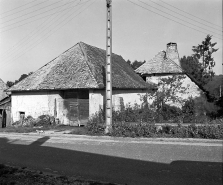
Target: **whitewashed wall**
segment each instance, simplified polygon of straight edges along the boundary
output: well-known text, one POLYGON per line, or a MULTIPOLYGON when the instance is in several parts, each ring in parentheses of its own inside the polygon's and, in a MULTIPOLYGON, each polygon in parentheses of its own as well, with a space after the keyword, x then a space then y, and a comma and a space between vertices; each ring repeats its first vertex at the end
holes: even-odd
MULTIPOLYGON (((124 105, 127 105, 134 106, 136 102, 136 104, 141 105, 142 103, 142 101, 140 97, 144 96, 146 94, 146 90, 113 90, 112 101, 113 106, 117 111, 120 107, 120 98, 123 98, 123 101, 124 105)), ((104 102, 105 101, 104 98, 105 91, 103 90, 90 90, 89 95, 89 103, 90 101, 89 114, 90 116, 93 115, 101 109, 99 108, 103 108, 104 102)))
POLYGON ((59 118, 63 116, 63 112, 60 110, 62 99, 62 98, 59 93, 59 91, 47 91, 45 92, 13 92, 11 96, 11 100, 12 106, 11 104, 12 116, 13 122, 18 121, 20 118, 20 112, 25 112, 25 116, 31 116, 34 118, 36 118, 41 115, 46 115, 46 114, 54 116, 55 99, 56 99, 57 105, 57 113, 59 118))
MULTIPOLYGON (((13 122, 20 120, 20 112, 25 112, 25 116, 31 116, 34 118, 38 118, 38 116, 47 114, 53 116, 54 114, 55 100, 56 98, 57 116, 62 124, 69 124, 69 120, 66 117, 66 110, 63 104, 63 99, 61 96, 59 91, 48 91, 44 92, 13 92, 11 97, 12 107, 12 118, 13 122)), ((146 90, 113 90, 113 106, 117 111, 120 107, 120 98, 123 98, 124 105, 129 105, 134 107, 135 103, 141 105, 142 102, 141 97, 146 94, 146 90)), ((104 101, 104 96, 105 90, 89 90, 89 115, 92 115, 99 111, 103 107, 104 101)))

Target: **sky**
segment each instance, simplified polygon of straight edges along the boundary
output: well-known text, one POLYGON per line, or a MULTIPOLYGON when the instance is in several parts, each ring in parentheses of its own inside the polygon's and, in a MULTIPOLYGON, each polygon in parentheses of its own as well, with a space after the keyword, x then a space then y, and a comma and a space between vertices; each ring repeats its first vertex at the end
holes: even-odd
MULTIPOLYGON (((37 70, 80 41, 104 49, 106 48, 106 0, 0 0, 0 77, 4 82, 17 80, 22 74, 26 74, 37 70)), ((147 61, 154 57, 159 51, 166 50, 166 44, 170 42, 176 42, 180 58, 184 56, 189 56, 193 54, 192 50, 192 46, 196 46, 202 42, 208 34, 212 35, 212 42, 217 42, 215 48, 220 48, 217 52, 213 54, 216 64, 213 71, 217 74, 222 74, 222 0, 112 0, 112 51, 127 60, 147 61)))

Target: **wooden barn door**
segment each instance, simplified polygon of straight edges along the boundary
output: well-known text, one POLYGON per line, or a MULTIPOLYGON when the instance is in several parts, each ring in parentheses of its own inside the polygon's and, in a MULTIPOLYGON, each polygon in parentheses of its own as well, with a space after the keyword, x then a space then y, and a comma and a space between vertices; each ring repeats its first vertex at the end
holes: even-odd
POLYGON ((82 125, 86 125, 87 122, 89 117, 89 90, 78 90, 76 91, 65 91, 64 94, 64 102, 65 108, 67 111, 66 117, 69 121, 69 125, 74 126, 82 125))
POLYGON ((74 126, 75 126, 79 124, 78 111, 78 93, 76 92, 65 92, 65 97, 64 104, 67 110, 68 111, 66 116, 69 120, 69 125, 74 126))
POLYGON ((86 125, 89 117, 89 90, 79 90, 78 95, 78 109, 79 117, 80 125, 86 125))

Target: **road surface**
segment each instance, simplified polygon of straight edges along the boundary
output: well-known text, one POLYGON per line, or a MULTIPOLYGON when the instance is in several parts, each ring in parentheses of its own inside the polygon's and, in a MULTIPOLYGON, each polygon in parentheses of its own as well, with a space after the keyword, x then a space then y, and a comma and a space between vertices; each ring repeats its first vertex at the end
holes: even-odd
POLYGON ((208 185, 217 184, 222 185, 222 141, 217 140, 169 139, 145 139, 123 138, 100 137, 80 136, 65 134, 52 134, 48 133, 38 134, 28 134, 0 133, 0 163, 29 167, 29 168, 57 174, 75 176, 78 178, 96 180, 115 183, 134 185, 160 185, 164 184, 169 185, 174 185, 178 184, 183 185, 208 185))

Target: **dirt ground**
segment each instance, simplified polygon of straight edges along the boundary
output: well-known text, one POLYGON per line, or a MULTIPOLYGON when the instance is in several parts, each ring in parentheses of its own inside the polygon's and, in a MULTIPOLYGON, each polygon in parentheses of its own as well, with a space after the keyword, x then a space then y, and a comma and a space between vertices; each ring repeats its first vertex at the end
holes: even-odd
POLYGON ((3 185, 31 185, 29 184, 36 185, 86 185, 117 185, 117 184, 102 182, 92 181, 88 180, 78 179, 74 177, 60 176, 51 174, 47 174, 43 172, 39 171, 35 171, 27 168, 25 167, 20 168, 20 167, 7 166, 2 164, 0 164, 0 184, 3 185))

